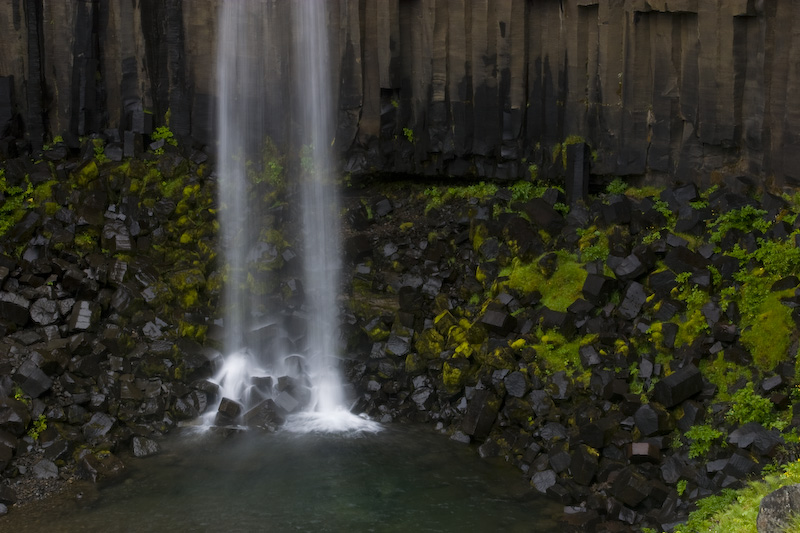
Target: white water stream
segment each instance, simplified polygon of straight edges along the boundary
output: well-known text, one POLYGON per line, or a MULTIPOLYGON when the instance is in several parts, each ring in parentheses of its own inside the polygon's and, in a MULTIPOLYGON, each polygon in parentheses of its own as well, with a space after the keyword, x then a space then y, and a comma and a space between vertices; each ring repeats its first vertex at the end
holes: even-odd
MULTIPOLYGON (((220 217, 228 271, 225 293, 225 363, 214 379, 220 386, 221 396, 239 402, 245 412, 270 398, 291 413, 285 429, 298 432, 378 431, 379 425, 349 413, 339 368, 337 297, 340 289, 340 228, 332 149, 335 128, 328 40, 328 4, 323 0, 291 1, 291 20, 270 21, 270 3, 266 0, 225 0, 220 7, 221 21, 217 60, 218 92, 218 176, 221 207, 220 217), (265 206, 260 198, 253 196, 247 161, 260 162, 269 121, 293 121, 295 142, 303 148, 299 172, 285 177, 299 190, 301 200, 303 253, 302 290, 305 300, 301 310, 308 323, 305 336, 290 343, 298 353, 283 350, 285 343, 271 341, 289 335, 281 325, 283 309, 270 308, 253 293, 252 282, 259 261, 270 255, 269 243, 262 242, 265 228, 259 226, 265 206), (273 80, 282 70, 269 63, 272 32, 291 32, 291 39, 279 41, 292 49, 282 60, 292 60, 293 83, 291 97, 293 105, 280 116, 265 111, 265 80, 273 80), (252 335, 253 330, 269 330, 276 339, 264 341, 264 335, 252 335), (291 382, 289 388, 275 389, 280 380, 291 382), (290 108, 299 110, 293 118, 290 108), (306 408, 293 408, 296 403, 306 408)), ((213 423, 215 412, 208 415, 207 423, 213 423)))

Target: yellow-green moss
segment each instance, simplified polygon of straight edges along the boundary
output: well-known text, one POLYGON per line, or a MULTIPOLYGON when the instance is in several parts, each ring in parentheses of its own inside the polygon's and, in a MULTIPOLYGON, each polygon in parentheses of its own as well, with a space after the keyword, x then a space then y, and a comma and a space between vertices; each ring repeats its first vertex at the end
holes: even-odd
POLYGON ((577 299, 582 297, 582 288, 588 273, 572 254, 559 253, 557 268, 550 278, 545 277, 537 262, 525 263, 515 259, 509 269, 505 270, 502 274, 508 276, 507 287, 528 293, 538 290, 542 295, 542 304, 553 310, 564 312, 577 299))
POLYGON ((674 344, 676 348, 684 345, 691 344, 702 334, 707 333, 709 329, 707 321, 699 308, 687 313, 685 320, 675 320, 679 327, 676 336, 674 344))
POLYGON ((755 364, 763 370, 771 370, 780 362, 787 360, 790 356, 789 351, 790 346, 796 336, 794 325, 791 315, 791 310, 780 302, 780 298, 785 293, 770 293, 759 305, 757 314, 752 317, 744 317, 742 323, 744 327, 740 339, 742 343, 752 354, 755 364))
POLYGON ((451 391, 459 390, 464 384, 465 373, 461 369, 446 362, 443 365, 442 376, 445 387, 451 391))
POLYGON ((725 402, 730 400, 729 387, 738 381, 742 378, 751 379, 751 371, 747 368, 725 359, 724 352, 719 352, 716 357, 704 359, 700 362, 700 368, 702 375, 712 383, 717 386, 717 401, 725 402))

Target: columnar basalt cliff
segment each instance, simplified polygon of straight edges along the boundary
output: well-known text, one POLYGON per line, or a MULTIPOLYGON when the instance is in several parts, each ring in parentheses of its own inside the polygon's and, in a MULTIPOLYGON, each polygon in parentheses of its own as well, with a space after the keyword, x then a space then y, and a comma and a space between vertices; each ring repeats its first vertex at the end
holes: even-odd
MULTIPOLYGON (((331 66, 338 89, 338 131, 336 143, 347 171, 511 178, 525 175, 531 162, 551 176, 565 173, 556 146, 584 140, 592 150, 592 173, 624 175, 660 174, 700 184, 712 180, 715 170, 764 176, 779 185, 795 185, 798 179, 800 104, 789 96, 798 84, 796 19, 800 2, 664 0, 415 0, 336 0, 328 3, 335 62, 331 66)), ((214 72, 218 1, 195 3, 176 1, 9 0, 0 7, 0 120, 6 136, 18 132, 36 149, 58 134, 77 147, 77 137, 109 129, 144 134, 170 116, 170 129, 203 144, 213 143, 214 72)), ((259 95, 242 95, 269 99, 267 110, 282 110, 292 103, 290 40, 280 21, 288 19, 288 0, 272 0, 253 7, 273 39, 267 49, 247 52, 275 57, 276 71, 266 73, 259 95)), ((272 126, 275 138, 287 138, 289 120, 272 126)), ((6 141, 6 152, 16 146, 6 141)))

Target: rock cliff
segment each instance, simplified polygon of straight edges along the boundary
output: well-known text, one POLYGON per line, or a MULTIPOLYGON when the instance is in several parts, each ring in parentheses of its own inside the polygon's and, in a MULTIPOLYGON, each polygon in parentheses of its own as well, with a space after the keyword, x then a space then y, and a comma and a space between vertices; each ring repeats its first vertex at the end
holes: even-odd
MULTIPOLYGON (((560 153, 566 144, 585 141, 590 147, 594 174, 663 175, 671 179, 709 183, 717 171, 764 176, 778 186, 798 184, 800 164, 800 103, 789 97, 798 83, 798 35, 791 30, 800 14, 799 1, 723 0, 333 0, 327 3, 333 54, 331 78, 338 101, 338 130, 335 142, 347 171, 510 178, 526 175, 532 163, 550 177, 564 174, 560 153)), ((34 150, 58 134, 77 147, 78 137, 111 128, 146 134, 169 113, 171 130, 205 145, 214 143, 215 73, 219 1, 146 0, 98 2, 94 0, 9 0, 0 7, 0 122, 9 148, 9 135, 24 133, 34 150)), ((275 137, 288 139, 292 121, 276 113, 292 106, 289 80, 293 70, 289 0, 263 0, 250 6, 264 36, 259 48, 245 51, 265 59, 263 86, 244 95, 267 98, 266 113, 275 137)))

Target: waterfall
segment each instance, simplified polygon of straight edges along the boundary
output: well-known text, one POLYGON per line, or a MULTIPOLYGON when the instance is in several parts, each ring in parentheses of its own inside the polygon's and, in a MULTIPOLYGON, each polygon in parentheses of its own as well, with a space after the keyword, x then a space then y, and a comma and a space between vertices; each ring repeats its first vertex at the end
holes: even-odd
POLYGON ((218 95, 217 120, 219 131, 217 175, 219 186, 220 216, 227 277, 224 292, 225 361, 213 380, 219 385, 220 407, 205 417, 208 424, 274 427, 284 425, 290 431, 378 431, 378 425, 349 413, 339 370, 338 323, 338 296, 340 288, 340 227, 333 148, 335 131, 328 45, 328 7, 324 0, 307 0, 282 4, 291 10, 290 23, 276 13, 278 3, 262 0, 224 0, 220 10, 221 23, 217 56, 218 95), (303 242, 301 280, 287 279, 281 268, 270 268, 285 258, 284 239, 274 237, 282 228, 265 227, 299 206, 301 225, 298 235, 303 242), (268 187, 298 192, 300 200, 273 215, 263 196, 268 187), (296 170, 287 172, 269 134, 292 131, 285 143, 295 146, 296 170), (303 306, 290 310, 277 305, 276 287, 291 284, 301 296, 303 306), (282 75, 279 90, 270 93, 264 88, 282 75), (271 40, 271 34, 284 36, 291 31, 291 39, 271 40), (305 327, 291 327, 300 320, 305 322, 305 327), (277 106, 268 99, 283 99, 277 106))

